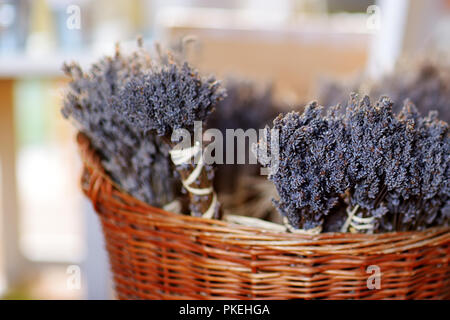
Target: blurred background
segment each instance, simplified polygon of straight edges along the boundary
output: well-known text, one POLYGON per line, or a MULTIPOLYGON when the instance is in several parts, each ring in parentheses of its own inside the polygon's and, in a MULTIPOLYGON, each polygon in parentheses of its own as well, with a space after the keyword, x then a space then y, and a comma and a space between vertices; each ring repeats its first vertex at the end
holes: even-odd
POLYGON ((0 297, 12 299, 113 299, 107 260, 97 219, 88 201, 82 195, 78 185, 81 166, 74 141, 75 130, 59 115, 65 82, 61 69, 63 61, 79 61, 84 68, 102 55, 113 53, 115 43, 120 41, 124 47, 135 46, 136 35, 142 35, 146 43, 156 40, 169 44, 186 35, 194 35, 198 40, 190 50, 195 65, 204 72, 214 72, 219 78, 239 74, 255 81, 273 83, 276 97, 288 105, 303 103, 314 98, 320 100, 315 94, 321 79, 347 80, 361 74, 368 74, 375 79, 392 70, 399 59, 405 56, 419 57, 434 54, 448 55, 450 48, 450 0, 391 0, 379 1, 357 0, 129 0, 0 0, 0 297))

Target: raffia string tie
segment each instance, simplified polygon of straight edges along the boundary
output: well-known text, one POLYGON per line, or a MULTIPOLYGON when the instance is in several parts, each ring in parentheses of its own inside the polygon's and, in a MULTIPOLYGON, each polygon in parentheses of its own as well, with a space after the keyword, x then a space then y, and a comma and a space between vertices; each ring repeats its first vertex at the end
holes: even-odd
POLYGON ((347 232, 350 226, 352 232, 358 232, 366 230, 369 231, 373 231, 374 225, 373 223, 375 218, 373 217, 364 218, 356 216, 356 214, 360 208, 357 204, 351 211, 349 207, 347 210, 347 217, 346 221, 342 227, 340 232, 347 232))
POLYGON ((171 158, 173 162, 176 166, 184 164, 189 163, 192 158, 197 159, 195 158, 200 157, 194 169, 186 179, 181 181, 184 187, 188 192, 198 196, 203 196, 208 195, 212 193, 212 200, 210 205, 208 209, 202 216, 204 218, 212 218, 214 215, 217 203, 217 196, 212 187, 202 188, 190 187, 200 176, 202 170, 204 166, 204 162, 202 150, 198 141, 197 140, 193 146, 188 148, 171 150, 170 152, 171 158))
POLYGON ((179 200, 174 200, 163 206, 163 208, 164 210, 169 211, 175 213, 180 213, 181 211, 181 204, 179 200))

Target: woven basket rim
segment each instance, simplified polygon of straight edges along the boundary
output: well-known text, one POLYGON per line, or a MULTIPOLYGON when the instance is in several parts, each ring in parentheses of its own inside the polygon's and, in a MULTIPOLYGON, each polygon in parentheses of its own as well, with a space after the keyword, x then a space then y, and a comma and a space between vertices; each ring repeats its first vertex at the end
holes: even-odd
MULTIPOLYGON (((321 233, 316 235, 269 231, 258 227, 244 226, 226 221, 183 215, 157 208, 135 198, 124 191, 108 176, 101 164, 100 158, 91 145, 88 137, 79 131, 76 138, 84 168, 89 168, 95 173, 90 175, 91 185, 82 187, 84 192, 92 201, 95 207, 101 200, 102 194, 101 189, 106 190, 114 195, 116 210, 142 224, 157 224, 161 226, 180 226, 200 232, 210 233, 210 236, 218 241, 231 241, 235 240, 249 246, 256 246, 260 243, 268 244, 273 243, 274 248, 289 250, 299 245, 303 246, 305 250, 315 251, 320 249, 319 245, 329 245, 332 252, 339 250, 339 245, 344 250, 352 248, 358 251, 366 250, 369 245, 373 249, 371 253, 389 253, 407 250, 412 248, 437 245, 435 243, 450 243, 450 227, 435 227, 420 231, 398 231, 374 234, 342 233, 335 232, 321 233), (380 248, 372 245, 379 242, 380 248)), ((325 252, 329 250, 325 249, 317 251, 325 252)))

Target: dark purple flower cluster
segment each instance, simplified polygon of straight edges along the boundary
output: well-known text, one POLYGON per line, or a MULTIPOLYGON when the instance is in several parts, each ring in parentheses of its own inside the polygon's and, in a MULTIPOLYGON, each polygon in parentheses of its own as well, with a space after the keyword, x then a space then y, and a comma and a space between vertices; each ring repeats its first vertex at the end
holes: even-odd
MULTIPOLYGON (((447 123, 437 120, 435 112, 423 118, 411 103, 407 102, 399 114, 392 112, 392 102, 384 96, 373 106, 367 96, 361 100, 353 94, 346 108, 334 107, 326 111, 314 102, 307 106, 303 114, 293 112, 275 119, 273 129, 279 129, 279 159, 278 170, 269 176, 277 188, 280 198, 276 204, 279 210, 295 228, 310 229, 319 226, 332 226, 329 231, 337 231, 347 218, 346 208, 356 208, 356 216, 360 218, 373 218, 373 231, 410 230, 448 223, 449 213, 450 150, 449 127, 447 123)), ((268 133, 259 144, 258 152, 263 160, 265 147, 271 152, 270 136, 268 133)), ((268 166, 267 162, 261 161, 263 165, 268 166)))
POLYGON ((144 131, 156 131, 159 136, 170 136, 173 130, 181 128, 192 130, 194 126, 194 121, 204 121, 212 111, 217 102, 224 98, 225 92, 221 87, 219 82, 212 77, 206 78, 199 75, 197 71, 187 64, 168 58, 157 64, 151 64, 151 68, 131 77, 125 81, 114 104, 114 108, 130 125, 135 126, 144 131))
POLYGON ((412 103, 407 101, 398 118, 402 131, 398 134, 395 147, 395 151, 392 155, 393 159, 386 173, 386 184, 388 188, 386 206, 389 212, 393 215, 393 219, 384 222, 383 229, 388 230, 399 230, 422 229, 428 226, 437 225, 448 223, 450 215, 450 190, 449 186, 450 180, 450 133, 448 123, 438 119, 437 112, 431 112, 425 117, 421 117, 412 103))
MULTIPOLYGON (((285 116, 278 116, 274 121, 273 129, 279 130, 279 162, 277 171, 268 177, 274 182, 281 199, 275 203, 280 212, 287 217, 292 225, 297 228, 310 229, 322 224, 323 219, 338 202, 340 194, 344 193, 349 186, 348 178, 346 174, 347 160, 348 156, 345 145, 341 143, 345 138, 345 130, 339 116, 333 110, 329 112, 329 118, 323 116, 323 108, 314 102, 307 106, 303 114, 296 112, 289 113, 285 116)), ((271 134, 266 134, 265 142, 269 153, 271 153, 271 134)), ((258 148, 258 158, 263 157, 264 148, 258 148)), ((266 162, 261 164, 267 166, 266 162)))
POLYGON ((64 65, 64 71, 71 79, 68 92, 66 93, 62 110, 64 117, 73 119, 76 126, 90 138, 91 142, 102 158, 103 165, 113 179, 127 192, 139 199, 155 206, 162 206, 176 198, 179 188, 178 183, 174 177, 168 155, 169 147, 160 141, 161 139, 123 121, 112 108, 113 103, 120 93, 124 83, 131 77, 151 67, 148 53, 142 48, 130 55, 122 56, 118 49, 115 57, 105 57, 91 67, 90 72, 84 73, 78 64, 64 65))

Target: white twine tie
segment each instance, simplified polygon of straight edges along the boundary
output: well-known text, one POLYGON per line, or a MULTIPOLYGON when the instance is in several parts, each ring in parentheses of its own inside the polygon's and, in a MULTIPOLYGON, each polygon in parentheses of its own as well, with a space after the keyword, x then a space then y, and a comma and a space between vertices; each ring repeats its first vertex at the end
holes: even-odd
POLYGON ((350 231, 354 232, 358 232, 364 230, 373 231, 374 225, 373 223, 375 219, 374 217, 363 218, 356 216, 356 212, 357 213, 359 209, 359 205, 357 205, 352 209, 354 210, 347 209, 347 216, 348 216, 345 223, 344 224, 341 228, 341 232, 347 232, 349 227, 351 227, 350 231))
POLYGON ((182 184, 187 191, 195 195, 199 196, 203 196, 208 195, 212 193, 212 200, 210 205, 207 211, 203 213, 202 217, 211 219, 214 215, 217 203, 217 196, 212 187, 202 188, 190 187, 200 176, 202 170, 204 166, 204 161, 202 151, 202 147, 201 149, 200 144, 197 140, 194 146, 188 148, 182 149, 170 150, 171 159, 176 166, 184 164, 189 163, 191 159, 200 156, 195 168, 185 180, 182 180, 182 184))

